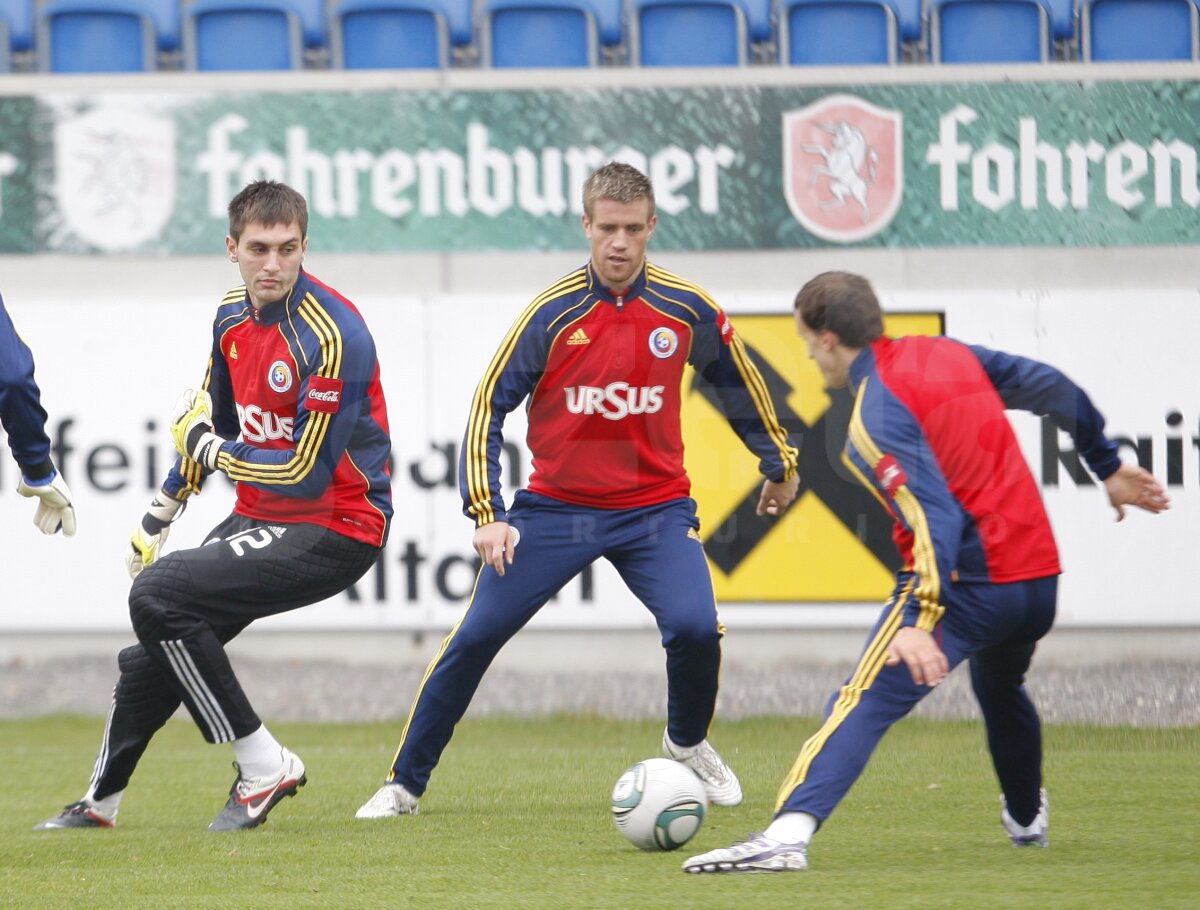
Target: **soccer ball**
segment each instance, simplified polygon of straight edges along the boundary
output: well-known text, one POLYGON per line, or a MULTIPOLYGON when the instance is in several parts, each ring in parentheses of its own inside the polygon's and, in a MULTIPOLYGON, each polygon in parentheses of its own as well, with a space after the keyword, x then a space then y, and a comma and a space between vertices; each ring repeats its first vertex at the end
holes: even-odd
POLYGON ((706 813, 707 802, 703 783, 693 771, 678 762, 664 758, 654 758, 638 762, 622 774, 616 783, 611 798, 611 809, 616 826, 623 836, 640 849, 669 851, 677 849, 689 841, 700 828, 706 813))

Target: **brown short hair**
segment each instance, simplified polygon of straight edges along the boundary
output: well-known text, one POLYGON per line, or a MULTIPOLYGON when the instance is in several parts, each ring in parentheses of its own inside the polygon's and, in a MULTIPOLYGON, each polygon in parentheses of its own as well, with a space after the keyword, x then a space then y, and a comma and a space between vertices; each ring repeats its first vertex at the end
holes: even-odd
POLYGON ((649 216, 655 215, 655 202, 653 188, 649 179, 637 169, 627 163, 614 161, 606 164, 591 174, 584 183, 582 198, 585 213, 591 217, 595 202, 601 199, 607 199, 624 204, 629 204, 643 198, 649 200, 649 216))
POLYGON ((819 274, 805 284, 795 298, 795 309, 806 326, 813 332, 831 331, 838 335, 840 342, 847 347, 860 348, 878 339, 883 333, 882 310, 870 283, 863 277, 847 272, 832 271, 819 274))
POLYGON ((236 242, 248 224, 258 223, 268 227, 280 224, 287 225, 298 223, 302 238, 307 237, 308 217, 307 203, 301 194, 286 184, 272 180, 258 180, 247 185, 232 199, 228 206, 229 224, 229 234, 236 242))

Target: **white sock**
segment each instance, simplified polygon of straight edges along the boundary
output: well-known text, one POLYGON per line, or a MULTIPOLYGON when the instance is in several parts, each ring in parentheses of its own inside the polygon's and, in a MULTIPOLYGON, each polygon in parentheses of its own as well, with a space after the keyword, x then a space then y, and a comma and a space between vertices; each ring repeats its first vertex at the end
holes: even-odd
POLYGON ((272 735, 263 724, 249 735, 233 740, 233 746, 238 766, 244 777, 264 777, 276 773, 282 765, 283 747, 272 735))
POLYGON ((801 843, 808 843, 817 830, 818 823, 816 817, 806 812, 784 812, 778 816, 764 832, 765 836, 782 843, 790 844, 801 843))

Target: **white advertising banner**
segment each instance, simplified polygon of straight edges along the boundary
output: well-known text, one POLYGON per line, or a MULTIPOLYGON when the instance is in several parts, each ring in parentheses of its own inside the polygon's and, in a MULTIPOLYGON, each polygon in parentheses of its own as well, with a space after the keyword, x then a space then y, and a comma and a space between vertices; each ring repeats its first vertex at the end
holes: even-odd
MULTIPOLYGON (((1169 485, 1174 509, 1158 518, 1134 512, 1118 525, 1100 486, 1079 474, 1069 438, 1049 431, 1037 417, 1014 414, 1014 423, 1046 500, 1063 555, 1059 623, 1080 626, 1200 626, 1200 613, 1192 604, 1200 567, 1192 552, 1200 534, 1200 380, 1191 347, 1200 333, 1200 310, 1194 292, 889 295, 883 302, 891 313, 940 314, 949 335, 1050 361, 1091 392, 1127 460, 1141 460, 1169 485)), ((202 379, 219 288, 157 294, 141 289, 8 301, 13 318, 35 354, 55 457, 76 497, 79 531, 74 539, 42 537, 31 524, 34 505, 16 495, 17 472, 6 448, 0 458, 0 541, 0 630, 121 630, 129 628, 123 555, 129 536, 174 457, 165 423, 179 392, 202 379)), ((388 546, 379 563, 353 590, 329 601, 263 622, 275 629, 446 630, 467 605, 475 575, 471 523, 462 516, 456 474, 458 448, 474 386, 500 338, 529 299, 517 296, 356 298, 376 338, 393 433, 395 517, 388 546)), ((737 594, 739 582, 714 569, 725 624, 747 628, 859 627, 871 621, 888 590, 886 571, 874 560, 867 574, 823 554, 833 534, 822 529, 821 504, 810 492, 774 533, 770 559, 743 563, 771 593, 758 602, 737 594)), ((534 622, 544 628, 631 628, 652 626, 652 621, 606 563, 567 586, 534 622)), ((721 297, 735 320, 779 319, 772 333, 783 352, 763 355, 784 377, 810 369, 790 331, 791 289, 774 296, 721 297)), ((172 530, 167 549, 195 545, 233 506, 232 487, 214 477, 172 530)), ((521 414, 509 419, 505 488, 508 495, 529 469, 521 414)), ((722 463, 722 477, 744 489, 756 483, 755 460, 744 451, 722 463)), ((711 526, 710 504, 698 490, 702 521, 711 526)))

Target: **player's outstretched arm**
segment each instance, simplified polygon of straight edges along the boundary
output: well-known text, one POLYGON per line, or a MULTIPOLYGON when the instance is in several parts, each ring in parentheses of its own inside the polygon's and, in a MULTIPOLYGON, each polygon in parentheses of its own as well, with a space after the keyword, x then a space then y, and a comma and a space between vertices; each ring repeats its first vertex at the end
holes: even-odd
POLYGON ((1170 504, 1165 489, 1149 472, 1137 465, 1124 463, 1103 481, 1110 501, 1117 513, 1117 522, 1124 518, 1124 506, 1129 505, 1156 514, 1168 509, 1170 504))

